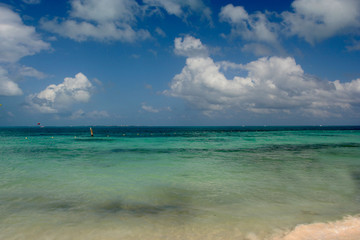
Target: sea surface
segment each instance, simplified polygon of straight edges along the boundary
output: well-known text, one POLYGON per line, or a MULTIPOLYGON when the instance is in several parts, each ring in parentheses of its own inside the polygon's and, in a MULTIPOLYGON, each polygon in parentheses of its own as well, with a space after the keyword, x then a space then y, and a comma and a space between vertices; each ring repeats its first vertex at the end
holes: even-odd
POLYGON ((15 240, 125 239, 133 240, 190 239, 241 239, 253 240, 276 239, 360 239, 360 133, 360 127, 157 127, 101 127, 93 126, 94 136, 90 136, 89 127, 0 127, 0 240, 15 240), (345 234, 343 238, 338 234, 345 234))

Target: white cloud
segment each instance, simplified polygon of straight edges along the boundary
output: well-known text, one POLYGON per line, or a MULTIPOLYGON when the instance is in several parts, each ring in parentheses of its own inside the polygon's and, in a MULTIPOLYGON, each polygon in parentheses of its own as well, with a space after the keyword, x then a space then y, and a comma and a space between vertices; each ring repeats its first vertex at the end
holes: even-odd
POLYGON ((175 54, 183 56, 191 57, 192 56, 206 56, 208 55, 208 51, 206 47, 202 44, 200 40, 195 38, 191 36, 186 36, 183 38, 175 38, 175 48, 174 50, 175 54))
POLYGON ((22 0, 24 3, 29 4, 40 4, 41 0, 22 0))
POLYGON ((104 0, 100 1, 96 0, 72 0, 71 3, 72 9, 70 13, 72 17, 78 18, 90 21, 103 22, 112 21, 120 21, 126 23, 134 22, 136 18, 135 16, 138 11, 140 11, 139 5, 135 1, 131 0, 104 0))
POLYGON ((103 118, 107 118, 109 117, 109 113, 108 115, 107 111, 99 111, 95 110, 87 113, 81 109, 72 113, 72 116, 71 114, 70 119, 75 120, 73 119, 89 118, 96 119, 103 118))
POLYGON ((167 12, 168 14, 172 14, 177 16, 179 17, 183 15, 183 9, 182 11, 181 1, 171 0, 144 0, 145 3, 150 6, 160 7, 164 8, 167 12))
POLYGON ((102 81, 98 80, 100 79, 94 78, 92 81, 96 83, 97 85, 102 86, 103 85, 102 81))
POLYGON ((61 22, 57 19, 51 20, 50 21, 42 19, 41 22, 42 27, 47 30, 72 39, 78 41, 85 41, 91 39, 99 41, 104 41, 117 40, 125 42, 132 42, 138 40, 143 40, 149 38, 150 34, 146 30, 142 30, 136 31, 129 25, 125 23, 121 24, 114 22, 98 22, 94 24, 90 22, 80 20, 80 21, 70 19, 61 22))
POLYGON ((173 110, 169 107, 160 108, 159 110, 159 108, 155 108, 152 106, 145 104, 147 103, 142 103, 141 109, 145 111, 153 113, 157 113, 165 111, 171 111, 173 110))
POLYGON ((72 8, 70 12, 70 18, 66 19, 60 19, 56 18, 52 20, 42 19, 41 22, 42 27, 47 30, 72 39, 78 41, 84 41, 90 39, 99 41, 116 40, 127 42, 146 39, 150 37, 149 31, 141 29, 139 30, 134 30, 132 26, 136 21, 136 17, 141 11, 140 6, 133 0, 106 0, 102 1, 92 0, 72 0, 71 3, 72 8))
POLYGON ((7 113, 8 116, 13 118, 14 117, 16 116, 11 112, 9 110, 7 113))
POLYGON ((166 33, 160 28, 158 26, 155 30, 158 35, 162 37, 166 37, 166 33))
POLYGON ((356 51, 360 50, 360 40, 354 40, 351 45, 350 45, 346 47, 348 51, 356 51))
POLYGON ((84 111, 81 109, 78 110, 72 113, 72 116, 71 114, 70 119, 74 120, 75 119, 85 118, 86 116, 84 115, 86 115, 84 111))
POLYGON ((86 114, 87 117, 96 119, 99 118, 108 118, 110 116, 107 111, 99 111, 96 110, 92 111, 86 114))
POLYGON ((303 38, 308 42, 312 44, 327 38, 340 34, 348 33, 355 29, 360 27, 360 1, 356 0, 296 0, 291 4, 295 12, 283 12, 282 14, 289 34, 297 35, 303 38))
POLYGON ((133 54, 132 53, 131 58, 136 59, 142 58, 141 57, 141 55, 137 54, 133 54))
POLYGON ((202 1, 200 0, 144 0, 144 2, 147 6, 161 8, 165 9, 165 10, 168 14, 183 18, 185 17, 193 11, 194 12, 201 12, 206 19, 211 22, 211 12, 210 8, 206 7, 202 1))
POLYGON ((0 66, 0 95, 9 96, 21 95, 22 91, 14 80, 14 75, 41 78, 46 75, 31 67, 25 66, 18 66, 17 61, 26 56, 34 55, 42 50, 50 49, 50 44, 47 43, 41 40, 39 35, 36 32, 34 27, 24 25, 19 15, 6 7, 0 6, 0 62, 3 66, 0 66), (15 73, 17 74, 11 74, 11 72, 15 73))
POLYGON ((141 108, 146 111, 148 112, 157 113, 161 111, 159 109, 155 109, 154 107, 147 105, 144 103, 142 103, 142 107, 141 108))
POLYGON ((56 113, 62 110, 66 109, 71 105, 78 102, 88 102, 91 95, 90 91, 92 87, 91 83, 84 74, 78 72, 73 79, 69 77, 65 78, 63 83, 57 85, 53 84, 50 85, 44 90, 39 93, 30 95, 28 98, 28 102, 31 107, 41 112, 46 113, 56 113))
POLYGON ((248 43, 250 44, 246 44, 242 47, 242 51, 246 52, 250 52, 254 53, 255 56, 267 56, 271 55, 272 52, 270 48, 265 45, 257 43, 248 43))
POLYGON ((22 95, 22 91, 17 83, 17 81, 21 80, 24 77, 32 77, 40 79, 47 77, 45 76, 47 75, 31 67, 22 65, 14 64, 6 64, 4 67, 0 65, 0 95, 7 96, 11 96, 22 95))
MULTIPOLYGON (((230 37, 239 37, 244 40, 250 42, 244 50, 253 52, 257 55, 268 55, 270 48, 282 54, 283 50, 280 44, 282 38, 285 37, 297 36, 312 44, 316 43, 331 37, 345 34, 358 36, 360 33, 360 0, 295 0, 292 4, 293 11, 285 11, 281 13, 271 12, 267 11, 263 12, 257 12, 250 14, 241 6, 235 6, 231 4, 224 6, 219 14, 220 21, 227 22, 232 26, 231 30, 230 37), (265 46, 268 51, 263 51, 265 46), (259 47, 261 43, 262 49, 259 47)), ((357 50, 358 46, 356 44, 347 48, 350 50, 357 50)))
POLYGON ((39 36, 36 32, 34 27, 24 25, 19 15, 11 10, 5 7, 0 6, 0 62, 11 63, 18 61, 21 58, 25 56, 33 55, 36 53, 50 48, 49 44, 41 40, 39 36))
POLYGON ((34 77, 40 79, 42 79, 46 77, 47 75, 31 67, 27 66, 20 66, 17 70, 18 74, 25 77, 34 77))
MULTIPOLYGON (((43 29, 77 41, 85 41, 89 40, 104 41, 113 41, 132 42, 151 38, 149 31, 145 29, 136 29, 137 20, 162 11, 159 9, 164 9, 167 13, 184 19, 194 12, 201 13, 203 17, 211 24, 211 10, 200 0, 145 0, 141 3, 135 0, 105 0, 101 1, 95 0, 71 0, 71 9, 67 18, 62 19, 58 18, 50 19, 43 18, 40 22, 43 29)), ((164 37, 166 35, 159 27, 154 30, 158 35, 164 37)))
POLYGON ((11 96, 22 95, 22 91, 19 87, 18 84, 13 81, 8 77, 8 73, 7 70, 6 70, 0 66, 0 95, 7 96, 11 96))
POLYGON ((278 25, 270 22, 266 14, 259 12, 249 15, 246 11, 242 6, 236 6, 229 4, 221 9, 219 16, 221 21, 227 22, 231 24, 233 28, 231 34, 233 36, 240 36, 246 40, 253 41, 257 41, 264 42, 272 44, 278 44, 278 25))
MULTIPOLYGON (((283 112, 289 114, 294 112, 311 113, 320 113, 324 116, 336 115, 338 112, 350 110, 354 106, 360 104, 360 79, 347 83, 322 81, 318 79, 305 74, 300 65, 296 64, 295 60, 291 57, 283 58, 278 57, 262 58, 244 65, 231 63, 227 62, 215 63, 212 58, 203 55, 195 56, 191 55, 186 60, 186 64, 181 73, 176 75, 173 79, 170 85, 170 89, 164 92, 168 95, 185 99, 189 104, 207 114, 218 111, 222 111, 230 108, 236 111, 243 111, 245 110, 260 113, 268 113, 283 112), (243 76, 235 76, 231 79, 227 78, 222 70, 232 68, 230 67, 240 68, 247 73, 243 76)), ((195 45, 200 40, 192 38, 195 45)))
POLYGON ((242 23, 243 21, 247 21, 249 18, 249 16, 247 12, 242 6, 236 6, 235 8, 233 4, 229 4, 224 7, 223 6, 219 15, 221 20, 226 21, 233 24, 242 23))

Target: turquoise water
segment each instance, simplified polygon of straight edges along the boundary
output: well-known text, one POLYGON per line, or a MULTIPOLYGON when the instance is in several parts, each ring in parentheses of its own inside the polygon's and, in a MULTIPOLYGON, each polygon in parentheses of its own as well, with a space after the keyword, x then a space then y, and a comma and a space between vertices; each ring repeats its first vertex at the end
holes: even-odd
POLYGON ((90 137, 89 127, 24 127, 20 128, 0 128, 0 239, 265 239, 277 232, 291 230, 299 224, 334 221, 360 213, 360 127, 147 127, 93 127, 95 137, 90 137))

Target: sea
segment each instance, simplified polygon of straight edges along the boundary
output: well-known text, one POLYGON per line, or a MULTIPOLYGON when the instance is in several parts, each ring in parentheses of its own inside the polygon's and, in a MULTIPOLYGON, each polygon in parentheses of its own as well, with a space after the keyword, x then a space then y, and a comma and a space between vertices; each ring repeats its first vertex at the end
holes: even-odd
POLYGON ((223 239, 254 240, 275 239, 294 240, 303 239, 360 240, 360 126, 330 126, 282 127, 276 126, 246 127, 115 127, 91 126, 95 136, 90 135, 89 127, 37 127, 0 127, 0 240, 7 240, 158 240, 167 239, 176 240, 223 239))

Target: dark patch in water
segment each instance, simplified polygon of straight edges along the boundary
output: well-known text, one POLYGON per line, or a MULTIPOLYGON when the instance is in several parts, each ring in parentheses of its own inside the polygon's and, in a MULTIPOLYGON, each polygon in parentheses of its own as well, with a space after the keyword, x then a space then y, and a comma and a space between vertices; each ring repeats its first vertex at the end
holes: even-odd
POLYGON ((76 206, 72 203, 68 202, 55 202, 57 203, 52 203, 47 205, 47 208, 50 210, 58 211, 56 210, 67 211, 71 210, 76 206))
POLYGON ((150 204, 142 202, 132 202, 124 201, 120 198, 106 201, 100 204, 95 206, 95 210, 100 213, 113 214, 128 214, 138 216, 151 215, 168 214, 172 214, 178 216, 189 216, 189 212, 194 212, 188 207, 192 197, 196 193, 193 191, 176 187, 161 186, 161 187, 152 189, 151 193, 156 195, 157 199, 161 199, 163 202, 156 204, 150 204))
POLYGON ((356 184, 359 190, 360 190, 360 170, 355 170, 354 172, 353 170, 351 174, 352 178, 356 184))
POLYGON ((297 151, 310 150, 314 150, 332 148, 356 148, 360 147, 360 143, 333 143, 335 144, 330 143, 328 144, 281 144, 267 145, 263 147, 257 149, 265 151, 280 151, 278 150, 285 151, 297 151))
POLYGON ((301 213, 305 215, 309 215, 314 216, 321 215, 319 213, 309 210, 301 210, 301 213))
POLYGON ((179 206, 167 205, 162 205, 156 206, 152 205, 135 203, 129 204, 130 203, 125 203, 122 201, 111 201, 97 207, 97 208, 100 212, 104 212, 116 214, 121 213, 125 213, 133 215, 156 215, 166 211, 176 211, 181 209, 181 207, 179 206))
POLYGON ((295 152, 293 151, 313 150, 333 148, 360 148, 360 143, 333 143, 335 144, 330 143, 328 144, 270 144, 259 147, 253 148, 227 148, 221 149, 199 148, 138 148, 116 148, 111 150, 111 152, 116 153, 126 153, 149 154, 161 154, 184 153, 198 153, 213 152, 226 153, 249 152, 259 152, 257 153, 265 152, 288 151, 295 152))
POLYGON ((111 142, 115 140, 108 138, 98 138, 94 137, 92 138, 74 138, 74 141, 81 142, 111 142))
POLYGON ((111 152, 118 153, 132 153, 155 154, 159 154, 164 153, 162 154, 179 153, 184 153, 189 152, 193 153, 200 152, 209 151, 209 149, 194 149, 188 148, 190 149, 182 148, 137 148, 131 148, 127 149, 123 148, 115 148, 117 149, 112 149, 111 152))

